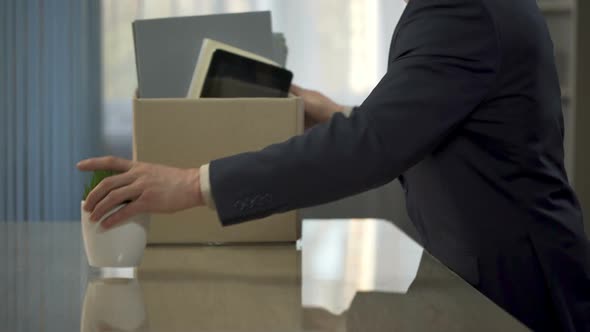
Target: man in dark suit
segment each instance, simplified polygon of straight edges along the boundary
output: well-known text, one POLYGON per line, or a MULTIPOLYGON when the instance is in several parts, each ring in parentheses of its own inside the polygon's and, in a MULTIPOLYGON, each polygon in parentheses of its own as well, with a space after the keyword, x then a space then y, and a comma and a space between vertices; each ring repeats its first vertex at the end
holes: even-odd
MULTIPOLYGON (((406 193, 408 211, 419 232, 424 247, 500 306, 535 330, 590 331, 590 247, 584 234, 581 209, 564 171, 563 138, 564 134, 559 85, 554 62, 553 48, 545 22, 534 0, 411 0, 401 18, 392 40, 387 73, 363 103, 347 117, 339 112, 327 112, 329 120, 312 128, 303 135, 258 151, 223 158, 197 169, 183 170, 110 158, 91 159, 78 164, 84 170, 107 168, 125 172, 100 186, 89 196, 86 208, 98 219, 113 206, 129 198, 134 201, 105 223, 111 225, 139 212, 167 212, 207 203, 216 209, 223 225, 230 225, 284 211, 325 203, 377 187, 399 177, 406 193)), ((322 112, 308 110, 308 114, 322 121, 322 112)))

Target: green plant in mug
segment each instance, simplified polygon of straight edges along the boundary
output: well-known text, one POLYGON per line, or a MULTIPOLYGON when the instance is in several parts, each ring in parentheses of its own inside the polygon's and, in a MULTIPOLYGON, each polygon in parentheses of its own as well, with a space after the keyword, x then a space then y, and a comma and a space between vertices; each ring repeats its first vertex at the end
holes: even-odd
POLYGON ((89 184, 85 185, 84 195, 83 196, 83 200, 86 200, 89 193, 103 180, 108 177, 118 174, 117 172, 108 170, 97 170, 99 171, 94 171, 91 179, 89 184))

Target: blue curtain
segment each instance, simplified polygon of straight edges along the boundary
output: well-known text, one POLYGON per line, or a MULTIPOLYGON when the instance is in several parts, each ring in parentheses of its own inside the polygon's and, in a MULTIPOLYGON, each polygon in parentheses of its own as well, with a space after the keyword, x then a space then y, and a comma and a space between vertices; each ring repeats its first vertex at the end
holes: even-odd
POLYGON ((100 62, 100 0, 0 0, 0 221, 34 221, 79 220, 80 202, 86 176, 75 169, 75 163, 82 158, 100 154, 101 71, 100 62))

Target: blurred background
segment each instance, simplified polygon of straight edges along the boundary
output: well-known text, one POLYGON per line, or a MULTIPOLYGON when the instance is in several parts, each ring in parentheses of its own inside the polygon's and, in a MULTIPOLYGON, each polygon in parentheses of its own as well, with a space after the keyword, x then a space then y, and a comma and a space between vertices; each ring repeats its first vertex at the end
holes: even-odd
MULTIPOLYGON (((78 220, 83 184, 88 177, 74 169, 75 162, 86 157, 107 154, 130 158, 132 126, 131 98, 137 84, 131 23, 136 19, 266 10, 272 11, 273 31, 284 33, 288 48, 287 67, 295 73, 294 82, 308 88, 316 89, 343 104, 356 105, 361 103, 385 72, 390 39, 405 5, 403 0, 145 0, 126 1, 101 0, 1 0, 0 5, 0 182, 0 220, 34 221, 78 220)), ((589 24, 580 18, 583 13, 589 13, 586 2, 571 0, 539 0, 539 5, 547 19, 555 46, 555 54, 562 86, 564 113, 566 121, 566 160, 568 173, 586 208, 590 207, 590 184, 583 171, 588 167, 586 127, 590 122, 582 111, 590 104, 582 89, 589 80, 589 66, 583 61, 590 53, 582 39, 588 40, 589 24)), ((402 193, 396 181, 380 189, 327 205, 305 210, 303 217, 377 217, 394 221, 411 235, 416 234, 407 217, 402 193)))

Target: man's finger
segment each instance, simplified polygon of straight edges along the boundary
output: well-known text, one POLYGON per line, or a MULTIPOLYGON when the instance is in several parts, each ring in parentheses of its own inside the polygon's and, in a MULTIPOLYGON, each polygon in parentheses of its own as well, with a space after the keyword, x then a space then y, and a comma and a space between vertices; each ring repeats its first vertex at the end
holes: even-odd
POLYGON ((78 169, 84 171, 107 170, 115 171, 120 172, 125 172, 129 170, 132 166, 132 161, 112 156, 106 156, 104 157, 92 158, 80 161, 77 165, 78 169))
POLYGON ((110 211, 119 205, 126 201, 135 199, 140 196, 141 192, 141 188, 137 186, 132 184, 132 185, 122 187, 109 192, 96 206, 90 217, 90 220, 95 221, 99 220, 110 211))
POLYGON ((146 211, 141 211, 141 203, 135 200, 122 208, 110 216, 100 224, 105 229, 109 229, 115 227, 122 222, 140 213, 146 211))
POLYGON ((90 192, 86 198, 84 208, 86 211, 90 212, 94 211, 96 204, 99 202, 113 190, 124 186, 128 185, 136 179, 128 172, 124 173, 108 177, 104 179, 90 192))
POLYGON ((298 96, 300 96, 303 92, 303 88, 295 84, 292 84, 290 88, 290 92, 298 96))

